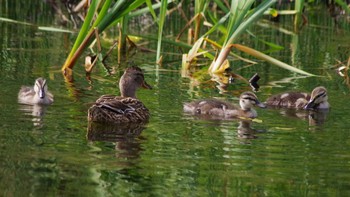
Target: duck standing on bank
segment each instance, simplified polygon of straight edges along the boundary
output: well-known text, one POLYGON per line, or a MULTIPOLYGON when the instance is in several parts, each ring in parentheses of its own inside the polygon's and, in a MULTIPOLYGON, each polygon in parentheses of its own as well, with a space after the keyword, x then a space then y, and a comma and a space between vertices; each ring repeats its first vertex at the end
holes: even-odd
POLYGON ((18 94, 18 102, 23 104, 36 105, 36 104, 43 105, 49 105, 53 103, 53 96, 48 90, 47 82, 46 79, 39 77, 41 78, 37 78, 33 87, 23 86, 21 88, 18 94))
POLYGON ((241 117, 246 118, 257 118, 257 112, 253 108, 254 106, 258 106, 262 108, 266 108, 264 104, 260 103, 257 97, 254 93, 250 92, 245 92, 240 95, 239 101, 240 107, 227 102, 215 99, 207 99, 199 100, 184 104, 184 112, 191 113, 195 115, 209 115, 213 117, 232 118, 237 118, 241 117))
POLYGON ((321 86, 319 86, 314 89, 311 94, 302 92, 287 92, 274 95, 268 98, 265 103, 268 106, 283 107, 287 108, 304 109, 315 109, 313 110, 322 109, 329 109, 330 107, 328 100, 327 91, 325 87, 321 86))
POLYGON ((148 121, 150 114, 148 109, 144 105, 141 101, 136 98, 136 90, 141 87, 148 89, 152 89, 152 87, 146 83, 144 79, 144 75, 142 71, 139 67, 134 66, 126 69, 119 82, 119 88, 122 96, 104 95, 97 99, 94 105, 89 108, 88 113, 88 120, 92 122, 107 123, 131 123, 144 122, 148 121))

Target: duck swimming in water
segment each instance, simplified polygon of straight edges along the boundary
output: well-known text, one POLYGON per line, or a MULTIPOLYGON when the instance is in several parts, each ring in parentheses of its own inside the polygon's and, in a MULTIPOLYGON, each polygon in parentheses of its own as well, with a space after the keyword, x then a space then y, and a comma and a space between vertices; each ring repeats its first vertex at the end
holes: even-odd
POLYGON ((253 108, 254 106, 258 106, 264 109, 265 105, 260 103, 257 97, 254 93, 250 92, 245 92, 240 95, 239 101, 240 107, 227 102, 215 99, 207 99, 199 100, 184 104, 184 112, 191 113, 195 115, 209 115, 213 117, 232 118, 238 117, 251 118, 257 118, 257 112, 253 108))
POLYGON ((270 97, 266 100, 265 104, 269 106, 282 107, 288 108, 303 109, 329 109, 330 107, 328 100, 327 91, 325 87, 321 86, 319 86, 314 89, 311 93, 311 96, 309 93, 301 92, 287 92, 274 95, 270 97))
POLYGON ((148 89, 152 89, 152 87, 145 82, 143 71, 138 67, 134 66, 126 69, 119 82, 119 88, 122 96, 104 95, 97 99, 94 105, 91 106, 88 111, 88 120, 93 122, 108 123, 124 123, 145 122, 149 120, 150 114, 148 109, 144 105, 141 101, 136 98, 136 90, 141 87, 148 89))
POLYGON ((53 103, 53 96, 48 90, 47 82, 46 79, 40 77, 36 79, 33 87, 23 86, 21 88, 18 94, 18 102, 23 104, 36 105, 34 104, 45 105, 49 105, 53 103))

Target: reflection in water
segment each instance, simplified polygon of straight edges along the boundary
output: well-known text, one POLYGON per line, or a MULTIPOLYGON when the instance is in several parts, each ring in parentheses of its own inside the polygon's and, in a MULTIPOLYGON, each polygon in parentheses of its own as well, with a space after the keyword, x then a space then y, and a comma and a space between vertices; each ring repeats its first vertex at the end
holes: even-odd
POLYGON ((89 122, 87 132, 87 136, 88 140, 93 141, 101 141, 116 142, 115 148, 117 152, 117 157, 131 159, 138 158, 142 149, 139 140, 135 138, 140 136, 141 133, 145 128, 144 124, 114 124, 106 125, 95 123, 89 122))
POLYGON ((252 128, 253 120, 254 119, 243 119, 231 117, 230 118, 218 117, 217 117, 204 114, 200 115, 192 116, 189 115, 184 117, 188 117, 188 119, 197 119, 202 120, 209 121, 214 124, 219 126, 223 124, 221 123, 224 121, 232 121, 239 122, 239 124, 237 128, 237 134, 238 138, 243 139, 253 139, 257 138, 256 134, 259 133, 265 132, 265 130, 256 129, 252 128))
POLYGON ((237 74, 230 71, 231 70, 226 70, 224 73, 220 74, 211 74, 211 80, 216 82, 218 85, 216 86, 220 91, 221 94, 226 93, 229 86, 230 85, 234 83, 235 79, 238 79, 248 84, 249 84, 252 89, 252 91, 256 92, 258 91, 260 86, 259 87, 258 82, 260 78, 260 77, 256 72, 249 80, 249 81, 243 77, 237 74))
POLYGON ((239 138, 242 139, 253 139, 257 138, 256 134, 258 133, 265 132, 265 130, 258 130, 251 127, 253 122, 252 120, 240 120, 239 122, 239 126, 237 128, 237 133, 239 138))
POLYGON ((47 106, 40 105, 34 104, 36 105, 28 105, 22 104, 19 106, 19 110, 23 112, 24 114, 28 116, 32 116, 33 125, 35 126, 42 127, 43 125, 43 118, 45 114, 47 107, 47 106))
POLYGON ((328 109, 322 110, 309 110, 311 111, 306 110, 290 109, 283 108, 278 108, 278 109, 283 116, 294 118, 298 118, 304 120, 308 120, 309 126, 319 126, 323 125, 326 120, 327 115, 329 112, 329 110, 328 109))
POLYGON ((327 115, 329 112, 329 110, 327 109, 325 110, 309 111, 308 119, 309 121, 309 126, 320 126, 324 124, 326 120, 327 115))
POLYGON ((217 83, 216 87, 220 90, 220 94, 226 93, 227 91, 227 89, 231 82, 231 76, 229 76, 225 74, 212 74, 211 76, 211 80, 216 82, 217 83))

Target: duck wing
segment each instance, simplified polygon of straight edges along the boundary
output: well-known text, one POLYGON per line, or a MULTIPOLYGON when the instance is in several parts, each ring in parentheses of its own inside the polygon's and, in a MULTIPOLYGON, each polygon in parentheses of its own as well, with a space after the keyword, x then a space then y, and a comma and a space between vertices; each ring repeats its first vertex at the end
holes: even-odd
POLYGON ((26 86, 22 86, 19 92, 18 96, 21 97, 26 97, 30 95, 31 96, 35 95, 35 92, 33 88, 31 87, 26 86))
POLYGON ((283 93, 279 94, 269 97, 266 101, 266 105, 279 107, 296 108, 303 108, 307 103, 310 98, 310 96, 308 93, 296 92, 286 92, 288 93, 283 93))
POLYGON ((142 122, 148 120, 149 116, 149 112, 147 108, 143 104, 142 102, 135 98, 128 97, 124 97, 109 95, 102 95, 96 102, 89 110, 88 117, 90 121, 101 122, 114 122, 118 123, 131 122, 142 122))
POLYGON ((184 104, 184 111, 196 114, 208 114, 219 115, 223 115, 225 110, 232 109, 239 109, 238 107, 227 102, 215 99, 207 99, 203 100, 199 100, 184 104))

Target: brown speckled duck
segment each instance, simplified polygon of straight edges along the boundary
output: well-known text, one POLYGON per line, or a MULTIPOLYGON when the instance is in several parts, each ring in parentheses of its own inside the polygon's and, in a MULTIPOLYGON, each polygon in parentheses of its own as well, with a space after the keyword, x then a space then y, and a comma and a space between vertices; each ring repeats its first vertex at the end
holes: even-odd
POLYGON ((265 104, 269 106, 282 107, 300 109, 329 109, 330 105, 329 106, 328 100, 327 91, 325 87, 319 86, 320 87, 316 87, 312 92, 311 95, 307 93, 301 92, 288 92, 282 93, 275 95, 272 96, 267 99, 265 104))
POLYGON ((256 105, 264 109, 265 105, 259 102, 257 97, 254 93, 250 92, 245 92, 240 95, 239 103, 240 107, 227 102, 215 99, 211 99, 199 100, 184 104, 184 112, 191 113, 197 115, 209 115, 214 117, 231 118, 239 117, 248 118, 257 118, 257 112, 252 107, 256 105))
POLYGON ((148 89, 153 88, 144 81, 144 75, 142 71, 139 67, 134 66, 126 69, 119 82, 119 86, 121 94, 121 96, 108 95, 104 95, 97 99, 94 105, 89 108, 88 113, 88 120, 93 122, 106 123, 121 123, 146 122, 150 117, 149 110, 145 107, 143 103, 136 98, 136 90, 141 87, 148 89))
POLYGON ((23 86, 21 88, 18 94, 18 102, 23 104, 36 105, 36 104, 41 105, 49 105, 53 103, 53 96, 48 90, 46 79, 39 77, 41 78, 37 78, 33 87, 23 86))

